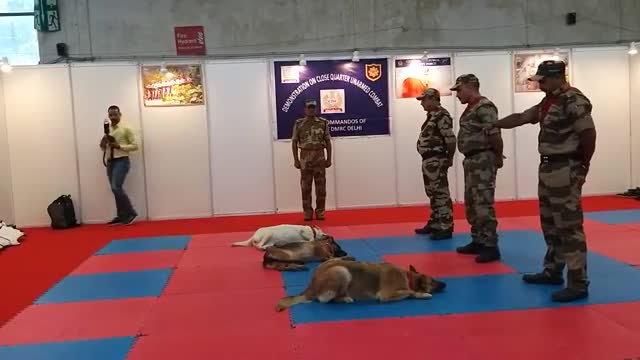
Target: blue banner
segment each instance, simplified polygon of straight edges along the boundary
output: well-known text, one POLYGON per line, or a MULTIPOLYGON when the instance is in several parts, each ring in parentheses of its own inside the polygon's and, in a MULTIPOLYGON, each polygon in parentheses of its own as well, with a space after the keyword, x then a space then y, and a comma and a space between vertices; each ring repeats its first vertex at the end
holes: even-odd
POLYGON ((275 62, 275 91, 277 115, 277 139, 290 139, 295 120, 304 116, 304 102, 308 99, 317 100, 317 116, 325 118, 330 122, 330 132, 333 137, 383 135, 390 134, 389 120, 388 61, 385 57, 377 59, 361 59, 358 63, 347 60, 308 61, 305 66, 300 66, 298 61, 275 62))

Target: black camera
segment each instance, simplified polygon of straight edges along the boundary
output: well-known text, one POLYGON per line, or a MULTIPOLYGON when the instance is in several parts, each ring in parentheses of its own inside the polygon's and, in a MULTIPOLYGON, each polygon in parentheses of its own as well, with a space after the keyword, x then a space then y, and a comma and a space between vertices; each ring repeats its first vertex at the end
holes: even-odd
POLYGON ((104 132, 104 134, 108 136, 110 132, 110 121, 106 119, 105 120, 103 124, 104 132))

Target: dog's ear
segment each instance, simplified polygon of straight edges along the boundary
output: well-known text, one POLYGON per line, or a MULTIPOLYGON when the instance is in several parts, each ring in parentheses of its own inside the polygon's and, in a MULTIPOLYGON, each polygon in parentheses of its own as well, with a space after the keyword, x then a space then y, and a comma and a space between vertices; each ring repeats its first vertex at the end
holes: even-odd
POLYGON ((414 273, 418 273, 417 272, 413 265, 410 265, 409 268, 410 271, 414 273))

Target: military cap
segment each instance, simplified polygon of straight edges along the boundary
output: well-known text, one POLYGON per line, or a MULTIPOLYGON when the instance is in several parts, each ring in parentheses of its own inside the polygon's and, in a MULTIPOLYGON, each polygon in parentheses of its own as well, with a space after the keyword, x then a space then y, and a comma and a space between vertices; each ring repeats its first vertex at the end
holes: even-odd
POLYGON ((306 99, 304 104, 305 108, 311 106, 317 106, 317 104, 316 100, 312 99, 306 99))
POLYGON ((422 95, 417 97, 416 99, 419 100, 421 100, 425 98, 425 97, 433 99, 439 101, 440 99, 440 93, 437 89, 433 88, 426 88, 422 95))
POLYGON ((473 74, 464 74, 457 77, 457 78, 454 86, 449 89, 453 91, 454 91, 458 90, 461 85, 464 84, 477 84, 479 87, 479 79, 473 74))
POLYGON ((547 60, 540 63, 537 69, 536 74, 529 78, 530 81, 539 81, 548 76, 555 77, 559 76, 562 77, 565 75, 565 71, 566 65, 563 61, 551 60, 547 60))

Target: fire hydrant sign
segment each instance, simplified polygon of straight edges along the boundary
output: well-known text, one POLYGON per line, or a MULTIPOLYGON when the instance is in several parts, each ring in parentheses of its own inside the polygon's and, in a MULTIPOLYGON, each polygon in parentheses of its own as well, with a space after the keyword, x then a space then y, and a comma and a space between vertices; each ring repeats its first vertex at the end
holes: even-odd
POLYGON ((177 55, 206 55, 206 48, 204 30, 203 26, 186 26, 182 27, 175 27, 175 40, 177 55))

